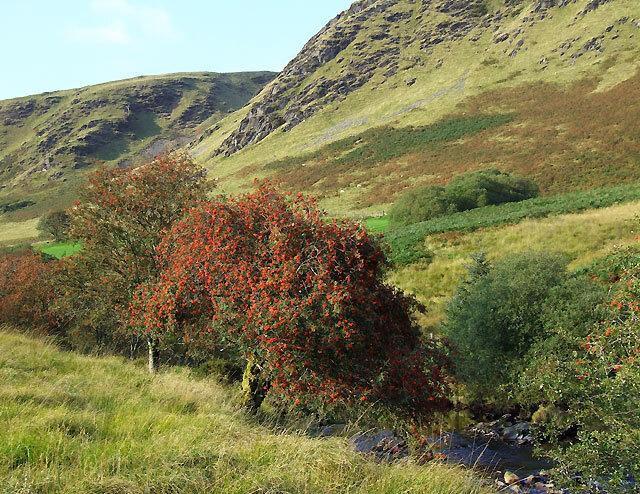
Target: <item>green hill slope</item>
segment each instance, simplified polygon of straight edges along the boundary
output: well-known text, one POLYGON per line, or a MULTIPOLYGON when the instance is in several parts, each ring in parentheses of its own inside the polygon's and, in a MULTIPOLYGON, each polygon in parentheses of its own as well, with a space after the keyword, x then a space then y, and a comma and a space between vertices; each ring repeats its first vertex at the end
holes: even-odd
MULTIPOLYGON (((428 309, 427 315, 420 315, 423 327, 435 329, 444 317, 443 308, 466 273, 464 266, 469 263, 472 255, 481 251, 486 252, 489 259, 494 261, 508 254, 530 251, 545 251, 562 252, 572 260, 570 269, 583 268, 598 259, 612 254, 618 249, 633 245, 636 240, 637 230, 633 222, 640 210, 640 202, 636 201, 569 214, 562 214, 541 218, 523 218, 520 222, 498 226, 490 226, 471 231, 461 228, 455 231, 423 232, 406 243, 408 251, 415 240, 428 254, 424 259, 404 266, 396 266, 389 276, 391 282, 406 292, 415 295, 428 309)), ((390 231, 388 238, 392 239, 394 233, 390 231)), ((396 243, 401 243, 401 239, 395 238, 396 243)))
POLYGON ((332 214, 348 217, 380 212, 406 188, 427 183, 445 183, 459 173, 491 166, 532 177, 546 194, 630 182, 640 177, 640 76, 638 72, 640 56, 640 4, 634 0, 418 0, 362 0, 332 20, 248 106, 224 119, 186 148, 211 168, 225 190, 236 191, 247 186, 254 177, 276 176, 289 188, 316 193, 332 214))
POLYGON ((77 89, 47 93, 15 99, 0 101, 0 201, 4 204, 18 203, 26 197, 39 203, 53 195, 52 204, 60 201, 60 194, 51 194, 54 189, 67 190, 69 184, 77 182, 85 169, 102 160, 110 165, 128 166, 143 157, 151 156, 183 145, 232 111, 244 106, 250 98, 276 75, 268 72, 234 74, 190 73, 136 78, 77 89))
POLYGON ((193 379, 186 370, 172 369, 151 378, 144 369, 119 358, 91 358, 63 352, 38 340, 9 332, 0 328, 0 492, 147 493, 189 492, 216 493, 393 493, 404 492, 450 494, 494 492, 480 487, 463 470, 438 464, 418 466, 410 462, 398 464, 374 462, 349 450, 343 438, 318 439, 297 431, 275 432, 235 406, 232 394, 214 379, 193 379))

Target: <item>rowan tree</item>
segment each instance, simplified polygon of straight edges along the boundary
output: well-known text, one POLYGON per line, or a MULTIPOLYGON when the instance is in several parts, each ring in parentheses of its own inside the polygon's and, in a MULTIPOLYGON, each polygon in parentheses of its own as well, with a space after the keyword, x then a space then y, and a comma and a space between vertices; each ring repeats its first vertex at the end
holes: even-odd
POLYGON ((28 250, 23 252, 9 254, 0 258, 0 321, 52 333, 58 329, 60 322, 50 309, 50 305, 55 296, 54 276, 58 268, 56 261, 46 259, 39 253, 28 250))
MULTIPOLYGON (((623 272, 611 299, 606 305, 606 319, 594 326, 593 331, 581 342, 582 352, 574 362, 575 374, 563 384, 573 390, 568 407, 570 417, 578 427, 578 441, 552 449, 553 458, 558 461, 558 470, 570 476, 580 471, 583 479, 596 479, 603 484, 607 492, 616 493, 635 492, 634 485, 640 474, 640 411, 638 404, 640 397, 640 268, 636 250, 633 256, 636 262, 623 272)), ((590 485, 576 486, 576 492, 592 491, 590 485)))
POLYGON ((313 199, 299 195, 292 199, 266 181, 255 192, 192 209, 187 217, 174 226, 158 248, 158 259, 164 266, 158 282, 137 293, 131 308, 132 318, 148 332, 180 333, 191 348, 237 353, 246 359, 245 400, 250 407, 257 409, 268 389, 284 392, 298 404, 321 400, 326 403, 361 404, 374 401, 400 408, 410 414, 424 414, 445 403, 446 360, 434 345, 425 344, 411 314, 417 302, 382 281, 387 262, 379 240, 357 224, 346 220, 328 222, 313 199))
MULTIPOLYGON (((87 186, 80 193, 81 199, 71 210, 72 222, 71 235, 83 244, 83 250, 69 262, 67 280, 76 280, 68 285, 67 306, 77 309, 74 315, 80 325, 93 320, 112 331, 118 329, 130 334, 136 330, 126 326, 128 309, 134 293, 141 285, 151 283, 159 273, 154 252, 166 232, 193 203, 206 199, 207 188, 205 170, 186 157, 163 155, 135 169, 102 168, 89 177, 87 186)), ((148 346, 150 372, 154 371, 157 339, 154 333, 142 334, 148 346)))

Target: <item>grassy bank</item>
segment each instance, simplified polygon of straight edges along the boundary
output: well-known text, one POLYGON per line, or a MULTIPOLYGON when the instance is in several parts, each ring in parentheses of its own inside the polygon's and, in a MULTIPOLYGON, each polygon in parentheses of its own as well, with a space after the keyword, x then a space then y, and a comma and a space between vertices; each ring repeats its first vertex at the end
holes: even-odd
POLYGON ((78 252, 82 249, 82 244, 73 242, 45 242, 47 243, 37 244, 33 247, 37 249, 43 253, 58 258, 58 259, 72 255, 78 252))
POLYGON ((406 291, 415 295, 430 310, 422 321, 426 326, 436 326, 443 316, 443 305, 453 293, 465 271, 464 267, 472 254, 481 250, 487 252, 489 259, 494 260, 506 254, 522 252, 528 250, 547 250, 567 253, 573 261, 570 267, 575 268, 589 264, 599 257, 606 256, 617 247, 631 244, 638 231, 631 221, 640 214, 640 202, 636 201, 619 205, 572 214, 552 216, 547 218, 526 219, 517 224, 486 228, 468 232, 455 232, 431 234, 423 238, 419 246, 430 253, 430 257, 409 265, 397 267, 390 275, 390 281, 406 291))
POLYGON ((562 194, 550 197, 542 197, 516 202, 474 209, 391 230, 385 235, 385 239, 391 246, 391 257, 397 264, 405 265, 430 256, 429 251, 424 249, 423 240, 430 235, 448 232, 469 232, 483 228, 519 223, 524 220, 579 212, 612 206, 616 204, 640 200, 640 184, 632 184, 602 189, 562 194))
POLYGON ((436 464, 420 467, 409 462, 395 465, 374 462, 352 452, 341 438, 316 439, 295 431, 276 433, 236 407, 233 394, 214 379, 194 379, 185 369, 170 369, 151 378, 142 367, 117 358, 92 358, 64 352, 40 340, 13 333, 5 327, 0 333, 0 492, 144 492, 305 493, 309 492, 362 493, 489 493, 471 481, 463 470, 436 464))

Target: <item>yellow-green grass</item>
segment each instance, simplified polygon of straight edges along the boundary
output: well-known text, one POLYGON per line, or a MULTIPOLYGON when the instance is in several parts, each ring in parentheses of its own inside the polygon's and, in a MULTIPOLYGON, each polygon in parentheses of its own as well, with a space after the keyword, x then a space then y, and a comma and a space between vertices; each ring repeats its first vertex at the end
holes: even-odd
POLYGON ((293 430, 276 432, 245 413, 238 407, 233 393, 213 378, 194 379, 186 369, 166 369, 151 378, 142 366, 114 357, 102 358, 88 357, 62 351, 51 344, 4 329, 0 330, 0 492, 129 493, 205 492, 212 493, 490 493, 460 468, 436 464, 419 466, 410 461, 396 464, 379 463, 351 451, 343 438, 314 438, 293 430))
POLYGON ((425 247, 434 253, 431 261, 425 260, 397 269, 390 274, 390 281, 406 291, 415 295, 428 309, 427 314, 420 317, 424 327, 433 328, 442 320, 444 303, 450 298, 465 272, 464 267, 474 252, 485 251, 491 261, 507 254, 535 250, 563 252, 569 255, 572 261, 569 267, 573 269, 586 265, 620 247, 633 243, 639 227, 632 220, 640 215, 640 201, 574 214, 563 215, 542 219, 526 220, 515 225, 483 229, 470 233, 453 232, 429 236, 425 240, 425 247))
POLYGON ((8 222, 0 223, 0 245, 9 245, 15 243, 19 243, 37 238, 41 233, 37 230, 38 218, 28 220, 19 222, 8 222))

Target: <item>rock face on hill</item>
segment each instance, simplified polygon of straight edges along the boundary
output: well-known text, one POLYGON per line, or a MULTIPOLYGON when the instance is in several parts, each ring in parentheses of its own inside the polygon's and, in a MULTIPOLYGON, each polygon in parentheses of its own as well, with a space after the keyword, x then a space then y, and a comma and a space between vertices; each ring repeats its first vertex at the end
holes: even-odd
MULTIPOLYGON (((479 38, 477 28, 494 33, 493 43, 508 45, 508 56, 515 57, 522 49, 527 49, 522 33, 529 27, 547 16, 548 9, 570 5, 579 0, 504 0, 503 8, 491 11, 486 0, 360 0, 333 19, 303 47, 301 51, 261 93, 235 131, 225 139, 215 154, 228 156, 247 146, 260 141, 278 129, 287 131, 313 115, 328 104, 344 100, 347 95, 371 81, 378 85, 399 73, 417 67, 424 67, 425 71, 437 69, 443 61, 432 56, 434 47, 453 43, 466 37, 475 42, 479 38), (526 8, 531 10, 531 16, 524 19, 522 28, 514 32, 506 31, 503 26, 526 8)), ((616 0, 590 0, 583 13, 597 9, 600 5, 616 0)), ((409 86, 416 80, 411 78, 404 82, 409 86)))
POLYGON ((138 156, 158 153, 180 145, 197 133, 202 122, 210 124, 244 105, 274 77, 275 73, 258 72, 239 74, 198 73, 138 78, 71 90, 0 101, 0 182, 7 190, 28 183, 64 182, 73 175, 72 171, 89 166, 97 161, 116 162, 125 166, 138 156))
MULTIPOLYGON (((496 33, 492 42, 508 44, 508 56, 515 57, 521 49, 526 49, 521 29, 515 32, 504 32, 501 26, 525 8, 531 8, 532 16, 523 21, 531 25, 547 17, 547 9, 562 8, 579 0, 504 0, 504 8, 490 13, 486 0, 360 0, 333 19, 303 47, 299 54, 289 63, 276 79, 263 90, 235 131, 226 138, 215 154, 229 156, 249 145, 260 141, 278 129, 286 131, 296 126, 328 104, 344 100, 347 95, 371 81, 381 84, 390 77, 409 69, 422 66, 427 70, 438 68, 443 62, 430 56, 435 46, 454 43, 465 37, 477 42, 477 32, 472 30, 477 27, 496 33)), ((616 0, 590 0, 582 13, 586 14, 603 4, 616 0)), ((415 80, 410 78, 405 83, 410 86, 415 80)))

